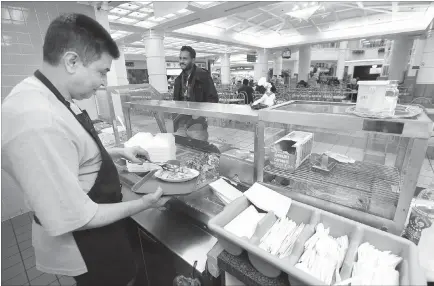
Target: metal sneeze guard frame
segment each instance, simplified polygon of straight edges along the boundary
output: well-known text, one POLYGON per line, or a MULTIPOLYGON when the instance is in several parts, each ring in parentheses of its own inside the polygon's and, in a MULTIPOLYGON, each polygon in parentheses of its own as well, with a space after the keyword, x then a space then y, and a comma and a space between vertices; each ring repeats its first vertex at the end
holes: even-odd
POLYGON ((261 153, 255 153, 255 160, 257 173, 256 177, 259 182, 263 182, 265 162, 264 163, 265 152, 264 131, 266 123, 279 123, 291 125, 298 125, 319 128, 349 131, 363 131, 367 133, 395 135, 408 138, 407 147, 404 154, 396 154, 401 166, 406 166, 401 172, 402 181, 398 203, 393 220, 387 219, 348 207, 306 195, 291 191, 283 187, 265 183, 269 187, 296 200, 345 217, 379 228, 386 228, 389 232, 399 235, 403 229, 416 187, 417 181, 427 148, 429 139, 433 132, 433 123, 424 112, 416 119, 373 119, 363 118, 348 114, 332 114, 279 110, 281 108, 295 103, 325 105, 335 105, 343 107, 349 107, 353 104, 324 102, 290 101, 260 111, 257 127, 259 145, 256 150, 261 153), (387 126, 400 125, 401 134, 393 133, 387 133, 387 127, 380 131, 371 131, 380 126, 387 126))

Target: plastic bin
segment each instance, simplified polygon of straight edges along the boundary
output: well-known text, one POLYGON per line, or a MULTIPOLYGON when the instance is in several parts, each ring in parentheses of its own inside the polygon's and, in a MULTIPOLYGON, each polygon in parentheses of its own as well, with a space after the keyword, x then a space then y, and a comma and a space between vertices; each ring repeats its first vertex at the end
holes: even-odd
POLYGON ((349 246, 340 273, 343 280, 351 277, 352 268, 357 259, 357 250, 361 243, 368 242, 381 251, 389 250, 404 259, 398 266, 401 285, 426 285, 426 280, 423 272, 419 266, 417 248, 415 244, 405 239, 321 210, 308 205, 293 201, 287 216, 298 224, 302 222, 306 225, 295 244, 290 256, 281 259, 263 250, 258 246, 260 238, 264 235, 277 219, 273 213, 269 213, 260 221, 254 234, 250 240, 240 238, 225 230, 224 226, 252 204, 243 195, 229 205, 220 213, 208 222, 208 226, 216 235, 225 250, 234 255, 240 255, 243 250, 247 251, 251 263, 261 273, 269 277, 277 277, 282 271, 288 274, 291 285, 326 285, 295 266, 304 250, 304 244, 314 233, 314 227, 319 223, 323 223, 326 228, 330 226, 330 235, 336 237, 347 235, 349 239, 349 246))

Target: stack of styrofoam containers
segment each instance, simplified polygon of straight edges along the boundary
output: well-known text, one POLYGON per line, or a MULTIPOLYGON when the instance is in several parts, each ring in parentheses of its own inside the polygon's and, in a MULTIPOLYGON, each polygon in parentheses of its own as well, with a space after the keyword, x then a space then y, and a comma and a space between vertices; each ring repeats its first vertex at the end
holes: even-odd
MULTIPOLYGON (((126 142, 124 144, 125 147, 130 147, 139 146, 147 151, 152 162, 161 163, 176 159, 176 148, 175 139, 173 134, 167 133, 159 133, 154 136, 150 133, 140 132, 136 134, 126 142)), ((127 168, 130 172, 149 171, 156 166, 155 164, 152 168, 148 170, 149 166, 145 164, 140 165, 127 162, 127 168)))
POLYGON ((209 221, 208 226, 216 235, 220 243, 226 251, 235 256, 239 255, 246 249, 250 261, 255 268, 264 275, 270 277, 278 277, 282 271, 288 274, 290 285, 325 285, 325 284, 303 271, 295 267, 304 250, 304 244, 315 232, 315 226, 321 222, 325 228, 330 228, 330 235, 336 238, 345 235, 349 237, 349 247, 339 274, 343 281, 351 277, 352 268, 357 259, 357 250, 361 244, 367 242, 382 251, 390 251, 404 259, 397 268, 400 274, 400 285, 426 285, 426 280, 424 274, 419 266, 417 248, 415 244, 407 240, 339 216, 298 202, 292 201, 287 217, 299 224, 303 221, 306 225, 295 244, 290 256, 281 259, 259 248, 259 240, 275 222, 276 218, 273 213, 269 213, 260 221, 254 234, 250 240, 238 237, 225 230, 224 226, 231 221, 252 204, 246 197, 242 196, 229 205, 219 214, 209 221))

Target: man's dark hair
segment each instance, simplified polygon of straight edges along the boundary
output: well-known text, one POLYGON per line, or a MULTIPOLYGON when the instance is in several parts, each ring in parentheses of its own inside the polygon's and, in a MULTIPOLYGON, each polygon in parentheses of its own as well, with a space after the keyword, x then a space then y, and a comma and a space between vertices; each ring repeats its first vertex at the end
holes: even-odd
POLYGON ((249 80, 248 79, 244 79, 243 81, 243 85, 248 85, 249 84, 249 80))
POLYGON ((89 17, 81 14, 73 13, 62 15, 53 20, 49 26, 45 38, 43 48, 43 60, 48 63, 54 66, 58 65, 63 55, 68 51, 74 51, 79 55, 84 64, 88 64, 100 58, 102 53, 106 52, 115 59, 119 58, 120 54, 117 44, 112 38, 107 30, 96 21, 89 17))
POLYGON ((190 56, 192 59, 196 58, 196 51, 190 46, 182 46, 180 51, 188 51, 190 55, 190 56))

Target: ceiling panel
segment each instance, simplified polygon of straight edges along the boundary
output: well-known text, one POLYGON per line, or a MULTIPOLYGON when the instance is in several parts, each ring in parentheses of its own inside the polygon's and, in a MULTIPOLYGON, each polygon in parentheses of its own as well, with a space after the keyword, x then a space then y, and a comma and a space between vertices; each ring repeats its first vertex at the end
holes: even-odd
POLYGON ((303 35, 308 35, 318 33, 318 31, 315 27, 311 26, 309 27, 302 27, 297 29, 298 32, 303 35))
POLYGON ((350 19, 364 16, 364 14, 362 10, 358 9, 354 9, 350 10, 341 12, 337 12, 338 16, 340 20, 350 19))

